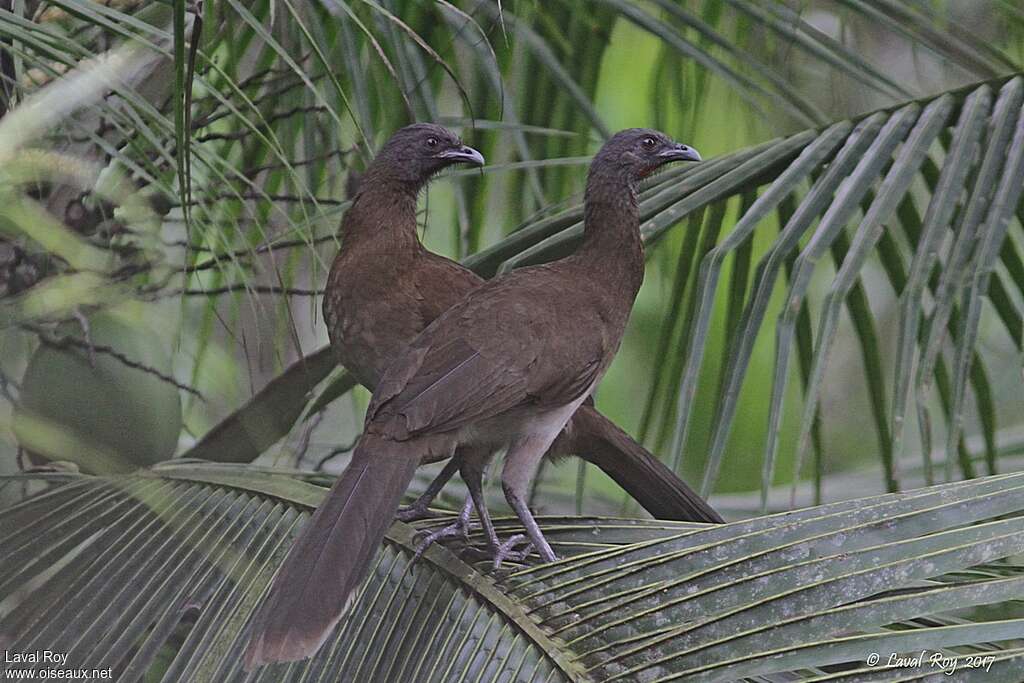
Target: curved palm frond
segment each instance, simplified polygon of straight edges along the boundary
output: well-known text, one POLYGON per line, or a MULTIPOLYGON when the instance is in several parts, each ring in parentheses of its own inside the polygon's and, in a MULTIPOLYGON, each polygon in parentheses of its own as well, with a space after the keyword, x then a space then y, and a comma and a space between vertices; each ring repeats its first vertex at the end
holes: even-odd
MULTIPOLYGON (((1014 672, 1023 659, 1024 619, 1011 615, 952 616, 948 611, 1019 600, 1024 593, 1021 568, 1003 559, 1024 552, 1023 475, 1007 475, 857 500, 721 526, 591 518, 545 518, 545 531, 564 560, 495 574, 471 546, 458 555, 434 546, 414 565, 415 529, 395 523, 350 616, 314 659, 262 669, 256 680, 518 680, 732 680, 788 673, 791 679, 817 680, 838 664, 865 672, 872 652, 904 652, 924 648, 948 656, 991 655, 990 674, 1014 672)), ((239 680, 246 623, 292 539, 325 491, 310 479, 248 467, 183 463, 163 466, 137 475, 105 478, 56 474, 8 477, 7 485, 53 484, 3 511, 0 634, 7 648, 23 652, 42 647, 66 652, 75 667, 113 668, 116 680, 239 680)), ((910 677, 935 673, 927 664, 899 671, 910 677)), ((500 532, 515 530, 504 520, 500 532)))

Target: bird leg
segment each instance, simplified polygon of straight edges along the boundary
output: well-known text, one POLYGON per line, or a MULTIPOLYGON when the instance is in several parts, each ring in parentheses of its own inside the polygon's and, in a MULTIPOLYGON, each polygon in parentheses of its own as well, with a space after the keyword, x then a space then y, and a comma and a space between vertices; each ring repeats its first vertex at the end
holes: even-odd
POLYGON ((501 567, 502 562, 509 560, 520 562, 526 558, 535 546, 531 541, 519 551, 514 548, 528 538, 518 533, 502 543, 495 530, 484 498, 483 489, 484 476, 493 453, 486 449, 462 451, 457 459, 460 473, 469 491, 465 504, 456 521, 449 525, 424 537, 416 552, 417 559, 429 545, 444 539, 462 536, 468 543, 468 533, 472 528, 470 517, 471 510, 475 507, 496 569, 501 567))
POLYGON ((466 453, 461 460, 460 472, 466 484, 475 507, 491 553, 495 569, 499 569, 504 561, 509 560, 520 562, 524 560, 534 548, 531 541, 524 549, 516 551, 515 547, 527 539, 523 534, 517 534, 501 543, 494 527, 483 494, 483 484, 485 472, 493 453, 488 450, 475 450, 466 453))
POLYGON ((527 506, 525 496, 517 492, 511 492, 506 488, 506 498, 525 528, 531 544, 545 562, 554 562, 557 557, 543 535, 532 513, 527 506))
POLYGON ((473 507, 473 500, 468 496, 455 522, 435 531, 425 535, 417 547, 413 559, 414 563, 424 553, 429 546, 441 540, 456 537, 462 537, 468 543, 468 534, 471 527, 470 518, 473 507))
POLYGON ((428 509, 434 499, 459 467, 458 456, 448 460, 443 469, 429 485, 425 492, 411 505, 399 509, 396 514, 396 519, 405 522, 442 516, 443 513, 433 512, 428 509))
MULTIPOLYGON (((544 537, 526 502, 529 486, 535 475, 541 459, 557 432, 549 438, 541 435, 531 435, 515 442, 510 447, 506 455, 502 476, 502 486, 507 500, 524 527, 533 547, 545 562, 555 561, 557 557, 544 537)), ((495 558, 496 566, 509 555, 506 548, 506 556, 495 558)))
POLYGON ((476 508, 484 532, 491 550, 495 551, 500 545, 483 497, 483 487, 484 475, 492 454, 487 448, 459 451, 449 464, 455 463, 469 491, 468 496, 457 520, 451 524, 426 536, 417 550, 417 557, 431 544, 443 539, 461 536, 468 542, 468 533, 472 526, 470 522, 471 511, 476 508))
POLYGON ((484 533, 487 539, 488 546, 493 554, 501 545, 495 530, 484 498, 483 489, 484 476, 492 454, 489 450, 473 450, 464 454, 460 461, 460 473, 469 491, 469 498, 475 507, 484 533))

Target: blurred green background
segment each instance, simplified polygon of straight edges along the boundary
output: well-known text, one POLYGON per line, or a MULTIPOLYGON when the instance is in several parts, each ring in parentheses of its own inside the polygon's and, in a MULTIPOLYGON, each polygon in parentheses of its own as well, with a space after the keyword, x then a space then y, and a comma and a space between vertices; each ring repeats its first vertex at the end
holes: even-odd
MULTIPOLYGON (((536 224, 541 214, 580 202, 587 161, 606 132, 633 126, 656 126, 714 159, 793 133, 984 80, 1015 74, 1024 62, 1024 11, 1001 0, 764 2, 693 0, 646 2, 324 2, 318 4, 205 2, 200 15, 187 3, 9 3, 0 10, 5 116, 0 122, 0 387, 0 472, 65 460, 94 471, 139 467, 170 456, 195 456, 190 448, 288 368, 327 342, 318 295, 337 245, 332 237, 344 210, 345 184, 392 130, 412 120, 436 120, 455 127, 487 156, 491 168, 437 179, 423 198, 425 243, 434 250, 459 259, 536 224)), ((688 231, 683 219, 649 253, 647 275, 621 353, 597 392, 598 407, 668 461, 677 424, 676 400, 686 348, 679 335, 697 277, 675 286, 688 231)), ((825 500, 885 490, 862 350, 848 316, 843 315, 820 396, 821 450, 803 478, 819 477, 825 500)), ((733 516, 759 510, 778 317, 786 289, 778 283, 757 338, 712 498, 733 516)), ((986 436, 1003 453, 1000 469, 1012 469, 1024 443, 1024 397, 1019 340, 986 308, 977 347, 991 386, 991 410, 981 412, 970 397, 963 412, 967 451, 981 460, 986 436)), ((269 423, 248 423, 248 430, 268 430, 262 462, 337 472, 359 430, 368 394, 357 388, 279 438, 269 423)), ((718 291, 680 472, 699 485, 716 411, 716 392, 728 346, 729 288, 751 278, 728 259, 718 291)), ((543 472, 545 510, 636 511, 602 474, 569 461, 543 472)), ((889 383, 900 322, 897 294, 876 253, 859 273, 879 342, 882 373, 889 383)), ((791 364, 771 506, 787 508, 803 400, 796 364, 791 364)), ((761 187, 753 183, 721 200, 723 238, 761 187)), ((775 213, 758 223, 749 254, 750 272, 779 233, 775 213)), ((815 272, 809 306, 812 322, 837 269, 823 258, 815 272)), ((1023 311, 1020 274, 1000 266, 1011 310, 1023 311)), ((300 391, 270 409, 294 420, 314 395, 300 391)), ((914 424, 902 454, 903 470, 919 466, 921 446, 914 424)), ((1019 259, 1024 233, 1018 217, 1006 242, 1019 259)), ((920 179, 911 192, 923 211, 930 193, 920 179)), ((920 473, 906 472, 905 486, 924 483, 920 473)), ((811 488, 802 488, 799 503, 812 502, 811 488)), ((941 418, 933 446, 943 443, 941 418)))

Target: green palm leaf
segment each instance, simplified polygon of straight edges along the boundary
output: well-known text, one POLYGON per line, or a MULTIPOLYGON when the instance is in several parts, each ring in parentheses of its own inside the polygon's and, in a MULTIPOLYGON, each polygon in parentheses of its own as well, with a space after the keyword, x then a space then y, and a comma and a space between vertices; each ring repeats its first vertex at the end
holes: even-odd
MULTIPOLYGON (((259 680, 519 680, 729 680, 785 674, 809 681, 835 663, 865 667, 872 652, 908 652, 922 648, 961 657, 976 648, 995 657, 990 672, 1008 673, 1020 660, 1024 618, 948 619, 948 610, 1019 600, 1024 593, 1021 569, 1003 559, 1024 552, 1023 475, 1006 475, 829 505, 719 526, 592 518, 545 518, 545 532, 564 560, 495 574, 471 544, 457 554, 436 545, 414 564, 415 529, 396 522, 349 617, 312 660, 260 670, 259 680)), ((77 667, 113 668, 116 680, 242 680, 240 662, 246 623, 292 540, 325 490, 309 480, 258 468, 184 463, 119 477, 20 475, 7 483, 50 482, 44 489, 3 511, 0 634, 8 650, 58 649, 77 667)), ((905 676, 936 673, 924 666, 897 671, 905 676)), ((503 519, 498 531, 510 534, 516 527, 503 519)))
MULTIPOLYGON (((5 77, 5 92, 21 102, 70 67, 82 71, 119 42, 131 43, 139 61, 124 70, 114 92, 64 122, 41 117, 36 123, 82 139, 68 153, 94 155, 127 177, 183 249, 162 250, 149 239, 126 239, 146 268, 115 258, 108 272, 133 274, 129 280, 87 282, 56 271, 52 290, 2 306, 8 324, 49 319, 80 307, 115 305, 130 298, 181 298, 189 316, 190 384, 201 384, 220 345, 213 330, 226 318, 274 319, 274 366, 283 370, 303 343, 293 309, 267 294, 316 291, 333 248, 325 248, 345 207, 338 179, 361 166, 381 132, 395 128, 412 115, 439 119, 459 99, 456 121, 499 120, 476 131, 493 166, 482 174, 458 173, 449 253, 467 256, 465 263, 485 276, 566 253, 579 231, 580 212, 571 195, 593 142, 611 129, 600 108, 601 64, 613 51, 612 33, 625 30, 654 46, 651 115, 688 136, 713 129, 717 112, 704 101, 719 86, 776 130, 838 122, 730 153, 686 172, 663 176, 644 193, 644 231, 654 261, 680 262, 672 229, 709 204, 722 210, 721 238, 711 245, 694 282, 679 282, 662 335, 670 369, 653 386, 643 430, 667 459, 692 473, 703 466, 705 490, 718 484, 751 365, 758 367, 756 337, 784 294, 776 279, 785 264, 792 294, 803 303, 780 321, 773 390, 766 398, 762 489, 777 476, 779 445, 808 445, 813 424, 823 448, 820 397, 837 323, 847 311, 853 321, 887 488, 899 487, 898 455, 913 446, 906 425, 920 414, 922 453, 930 452, 934 386, 950 429, 939 438, 961 453, 962 474, 972 474, 960 438, 965 412, 976 402, 993 472, 999 393, 990 378, 1004 373, 977 349, 986 295, 1019 351, 1022 332, 1020 231, 1012 185, 1002 189, 1000 219, 988 210, 996 176, 1006 165, 996 152, 1013 141, 1014 103, 976 87, 844 121, 860 104, 825 105, 803 72, 821 71, 838 91, 855 90, 888 104, 923 93, 887 72, 876 54, 857 50, 820 26, 814 14, 782 2, 710 1, 696 7, 668 0, 642 5, 608 0, 584 17, 570 4, 353 2, 293 3, 205 3, 201 18, 193 5, 117 4, 63 0, 50 13, 23 5, 0 11, 0 38, 24 78, 5 77), (903 310, 894 378, 887 379, 886 341, 862 276, 880 260, 903 310), (802 411, 785 407, 791 350, 797 346, 807 397, 802 411), (729 342, 714 356, 705 349, 719 333, 720 290, 727 291, 729 342), (788 203, 794 205, 774 245, 759 244, 788 203), (835 160, 857 176, 859 184, 843 197, 835 160), (808 288, 806 277, 819 278, 828 258, 843 275, 808 288), (971 146, 979 135, 992 160, 980 166, 971 146), (716 394, 710 419, 692 398, 716 394), (909 133, 900 126, 924 126, 918 106, 938 128, 909 133), (819 286, 834 292, 820 309, 813 301, 819 286), (70 291, 82 292, 57 309, 48 303, 70 291), (491 219, 496 201, 507 207, 500 226, 491 219), (808 326, 819 309, 825 316, 815 336, 808 326), (803 413, 802 427, 788 427, 784 417, 803 413), (553 210, 546 198, 568 194, 569 200, 553 210), (716 365, 721 386, 704 391, 716 365), (951 232, 957 235, 951 254, 940 249, 951 232), (959 340, 952 356, 942 347, 946 338, 959 340), (966 101, 974 113, 961 122, 966 101)), ((882 0, 837 1, 823 9, 838 22, 866 21, 904 46, 922 49, 965 80, 998 77, 1021 67, 1011 50, 947 26, 953 11, 882 0)), ((304 398, 323 377, 326 368, 267 385, 277 399, 254 396, 245 411, 262 405, 277 413, 252 440, 218 438, 244 432, 236 415, 209 431, 213 415, 193 402, 186 412, 195 433, 211 432, 191 454, 236 461, 253 459, 289 429, 310 399, 304 398)), ((58 217, 98 186, 95 181, 65 184, 45 206, 58 217)), ((24 212, 13 223, 46 252, 73 241, 57 240, 24 212)), ((1022 27, 1020 13, 992 6, 1011 35, 1022 27)))
MULTIPOLYGON (((754 233, 787 200, 796 206, 751 274, 749 256, 741 272, 730 275, 732 310, 739 312, 725 359, 706 459, 705 492, 710 491, 717 478, 755 340, 773 306, 781 265, 795 259, 777 329, 777 348, 765 451, 765 491, 771 486, 798 318, 808 304, 809 285, 825 255, 831 252, 838 268, 821 308, 822 318, 811 351, 799 451, 807 450, 830 348, 844 307, 852 314, 872 380, 876 423, 887 451, 887 477, 891 487, 899 486, 895 454, 900 456, 910 388, 916 385, 919 405, 925 406, 933 381, 942 381, 946 414, 962 416, 967 386, 972 386, 983 408, 989 401, 983 361, 974 350, 983 291, 992 294, 992 272, 1001 258, 1012 268, 1016 250, 1004 248, 1019 195, 1017 164, 1024 149, 1020 101, 1024 78, 1000 80, 998 95, 986 84, 794 136, 664 176, 641 194, 642 233, 649 248, 657 244, 680 219, 744 193, 758 191, 757 200, 744 208, 731 231, 703 257, 695 285, 676 291, 676 297, 693 303, 675 308, 677 315, 693 306, 693 322, 684 341, 675 426, 668 458, 676 464, 688 442, 695 399, 725 259, 741 251, 754 233), (892 383, 885 381, 869 307, 858 282, 876 256, 889 263, 890 284, 904 305, 899 330, 901 340, 892 383), (951 149, 936 165, 939 173, 923 219, 917 218, 915 186, 933 157, 939 155, 939 137, 949 134, 951 149), (939 345, 948 327, 960 344, 951 380, 937 362, 939 345), (914 260, 908 282, 901 254, 883 235, 903 234, 914 260), (931 286, 924 279, 938 266, 942 276, 933 295, 934 310, 924 310, 922 293, 931 286), (950 318, 959 308, 962 284, 972 272, 966 317, 957 314, 958 326, 950 326, 950 318), (940 262, 936 245, 951 232, 955 237, 952 252, 940 262), (969 245, 983 240, 983 251, 972 256, 969 245), (969 188, 963 184, 974 167, 978 176, 969 188), (983 142, 979 130, 987 124, 992 131, 983 142), (927 326, 927 335, 917 333, 922 320, 927 326), (737 277, 751 282, 736 289, 737 277), (920 344, 923 361, 914 362, 920 344), (863 206, 864 217, 852 224, 863 206)), ((467 259, 465 264, 484 275, 555 258, 573 250, 582 230, 582 207, 576 206, 523 227, 496 245, 467 259)), ((1021 328, 1020 315, 1011 305, 994 310, 1007 332, 1021 328)), ((991 441, 996 428, 990 408, 984 421, 986 438, 991 441)), ((951 431, 946 449, 957 451, 958 428, 951 431)))

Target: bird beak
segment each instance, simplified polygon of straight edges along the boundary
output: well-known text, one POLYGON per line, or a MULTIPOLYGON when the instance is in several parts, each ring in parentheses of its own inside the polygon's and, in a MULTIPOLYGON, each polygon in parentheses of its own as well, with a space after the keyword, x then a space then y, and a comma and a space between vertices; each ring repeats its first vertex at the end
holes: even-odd
POLYGON ((447 150, 439 154, 438 157, 452 163, 466 163, 475 166, 483 166, 485 163, 485 159, 479 151, 468 146, 464 145, 460 147, 447 150))
POLYGON ((697 150, 682 144, 677 144, 657 154, 664 162, 677 161, 684 161, 701 162, 702 158, 697 150))

